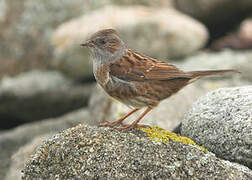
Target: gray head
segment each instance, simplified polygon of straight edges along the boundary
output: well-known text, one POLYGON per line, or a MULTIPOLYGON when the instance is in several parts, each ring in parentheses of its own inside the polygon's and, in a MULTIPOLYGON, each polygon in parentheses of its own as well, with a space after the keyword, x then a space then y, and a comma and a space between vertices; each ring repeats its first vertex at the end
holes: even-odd
POLYGON ((86 46, 90 48, 91 48, 92 54, 94 58, 94 60, 111 61, 112 61, 120 57, 126 50, 126 46, 124 42, 122 41, 117 33, 114 29, 104 29, 102 30, 101 30, 92 35, 85 43, 81 44, 82 46, 86 46))

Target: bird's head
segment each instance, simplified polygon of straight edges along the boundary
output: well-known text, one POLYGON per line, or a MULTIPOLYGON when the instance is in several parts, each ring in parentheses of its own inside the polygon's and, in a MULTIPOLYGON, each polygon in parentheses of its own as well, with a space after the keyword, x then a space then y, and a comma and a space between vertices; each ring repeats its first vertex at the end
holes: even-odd
POLYGON ((127 48, 126 47, 124 43, 120 38, 116 31, 113 29, 104 29, 95 33, 86 41, 82 44, 81 45, 81 46, 85 46, 91 48, 92 54, 95 57, 99 56, 100 57, 105 60, 106 59, 116 58, 115 56, 120 54, 120 51, 122 51, 127 48))

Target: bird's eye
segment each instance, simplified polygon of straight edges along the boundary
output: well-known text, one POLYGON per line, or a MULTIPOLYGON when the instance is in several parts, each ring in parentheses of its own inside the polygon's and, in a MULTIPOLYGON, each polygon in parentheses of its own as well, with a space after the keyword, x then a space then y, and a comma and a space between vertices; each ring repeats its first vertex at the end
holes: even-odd
POLYGON ((97 39, 97 42, 102 45, 104 45, 106 43, 104 39, 97 39))

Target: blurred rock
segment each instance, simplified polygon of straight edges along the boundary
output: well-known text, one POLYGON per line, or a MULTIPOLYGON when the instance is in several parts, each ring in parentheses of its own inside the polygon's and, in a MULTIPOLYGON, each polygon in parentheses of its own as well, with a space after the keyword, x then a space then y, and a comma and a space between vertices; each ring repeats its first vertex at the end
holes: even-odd
MULTIPOLYGON (((236 82, 232 84, 239 85, 251 84, 252 80, 252 68, 251 63, 252 55, 252 51, 237 51, 227 50, 216 53, 212 53, 204 52, 200 53, 197 55, 189 57, 185 59, 185 63, 181 64, 183 69, 188 71, 192 70, 196 70, 219 69, 233 69, 237 70, 241 72, 241 75, 235 77, 238 77, 232 80, 236 82), (250 83, 248 82, 244 84, 239 82, 250 81, 250 83)), ((228 75, 223 76, 226 77, 230 75, 228 75)))
POLYGON ((52 38, 52 41, 55 47, 53 66, 68 75, 79 79, 91 76, 92 72, 92 63, 90 57, 89 50, 86 48, 82 48, 78 45, 86 40, 92 34, 98 30, 105 28, 115 28, 121 36, 130 47, 148 55, 160 59, 182 57, 193 53, 205 45, 208 38, 208 33, 205 27, 197 21, 174 10, 169 8, 164 9, 160 8, 157 9, 138 6, 134 7, 124 7, 108 6, 92 13, 81 16, 61 25, 55 32, 52 38))
POLYGON ((251 39, 247 39, 243 38, 240 36, 236 34, 230 34, 223 37, 212 42, 211 47, 210 45, 211 50, 218 51, 228 48, 229 49, 239 50, 246 49, 252 49, 252 41, 251 39))
POLYGON ((40 1, 28 0, 1 0, 0 5, 0 61, 1 65, 0 70, 0 76, 7 74, 14 74, 32 69, 33 68, 46 68, 52 56, 52 47, 50 41, 50 37, 55 27, 64 22, 83 13, 86 7, 90 7, 97 6, 91 0, 83 2, 83 0, 74 0, 70 1, 66 0, 40 1))
MULTIPOLYGON (((90 122, 90 117, 88 111, 84 109, 80 109, 80 110, 72 112, 61 117, 49 119, 38 122, 26 124, 18 127, 12 130, 5 131, 0 133, 0 162, 1 166, 0 171, 0 179, 4 179, 5 175, 8 180, 8 177, 15 177, 20 176, 21 172, 19 171, 23 166, 24 162, 31 153, 35 150, 36 146, 40 144, 43 140, 51 134, 54 134, 64 129, 70 128, 80 123, 89 124, 96 123, 91 121, 90 122), (12 174, 8 174, 9 171, 12 174), (12 175, 15 171, 16 173, 12 175), (11 168, 9 168, 11 164, 11 168)), ((15 180, 20 178, 14 178, 15 180)))
POLYGON ((172 179, 170 180, 185 179, 213 179, 250 179, 252 176, 251 170, 243 166, 216 158, 214 154, 199 149, 191 145, 170 141, 169 143, 152 141, 146 134, 139 130, 135 130, 130 132, 124 133, 108 128, 99 128, 80 125, 59 133, 42 144, 36 151, 31 159, 27 162, 23 171, 22 179, 172 179))
POLYGON ((132 6, 133 5, 141 5, 153 7, 159 7, 157 8, 164 7, 173 7, 174 1, 175 0, 165 0, 167 1, 159 0, 151 0, 153 1, 145 0, 110 0, 111 4, 120 5, 132 6))
POLYGON ((251 169, 252 167, 252 106, 252 86, 243 86, 245 87, 231 88, 225 88, 216 90, 209 93, 206 96, 202 97, 195 102, 187 115, 182 122, 182 130, 181 134, 190 138, 214 153, 219 157, 225 159, 243 164, 247 166, 251 169))
POLYGON ((247 18, 249 19, 245 19, 241 24, 239 30, 239 36, 243 38, 243 39, 247 39, 251 41, 252 41, 252 18, 247 18))
POLYGON ((137 5, 171 7, 173 0, 169 0, 164 2, 161 0, 148 1, 144 0, 101 0, 97 1, 91 0, 70 0, 72 1, 64 0, 45 1, 23 0, 0 0, 0 38, 1 42, 0 47, 0 60, 1 64, 0 69, 0 77, 7 74, 12 75, 35 68, 46 68, 50 64, 48 63, 52 58, 52 47, 49 40, 52 32, 58 25, 72 18, 109 4, 126 5, 137 5))
MULTIPOLYGON (((237 53, 230 51, 225 51, 217 54, 203 53, 187 58, 184 63, 177 64, 178 67, 186 71, 195 70, 220 69, 236 69, 242 72, 242 74, 228 74, 220 76, 213 76, 208 78, 204 78, 188 86, 173 96, 163 101, 154 109, 143 118, 140 123, 147 124, 154 126, 159 126, 168 130, 172 130, 179 125, 188 109, 194 101, 202 95, 211 90, 222 87, 230 87, 251 84, 252 80, 251 78, 252 66, 248 66, 252 58, 252 52, 237 53)), ((119 102, 108 97, 103 90, 99 89, 94 91, 89 104, 90 113, 96 122, 114 121, 131 110, 128 107, 119 102)), ((142 111, 136 113, 128 118, 125 122, 131 122, 137 118, 142 111)))
POLYGON ((212 36, 223 34, 230 31, 235 25, 239 24, 241 20, 251 13, 252 9, 252 1, 250 0, 241 0, 237 1, 229 0, 176 0, 178 1, 174 1, 178 9, 183 12, 199 20, 208 26, 208 28, 212 36))
POLYGON ((0 81, 0 114, 1 128, 5 128, 10 127, 13 125, 37 120, 51 117, 55 117, 67 112, 86 106, 92 89, 92 85, 82 85, 76 84, 71 80, 66 78, 59 73, 55 71, 31 71, 12 78, 5 78, 0 81))
POLYGON ((240 26, 238 32, 233 33, 225 36, 212 42, 211 47, 212 50, 221 50, 225 48, 236 49, 252 49, 252 18, 250 18, 243 21, 240 26))

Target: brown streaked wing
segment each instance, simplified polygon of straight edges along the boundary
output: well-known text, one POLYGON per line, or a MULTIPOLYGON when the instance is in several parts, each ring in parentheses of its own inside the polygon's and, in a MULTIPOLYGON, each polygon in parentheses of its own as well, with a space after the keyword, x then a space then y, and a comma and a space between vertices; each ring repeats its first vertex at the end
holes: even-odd
POLYGON ((154 59, 144 55, 142 55, 132 50, 128 50, 128 52, 124 54, 120 60, 110 64, 110 74, 124 80, 134 81, 153 80, 167 80, 177 78, 186 78, 190 79, 191 75, 184 72, 180 70, 173 65, 163 62, 154 59))

